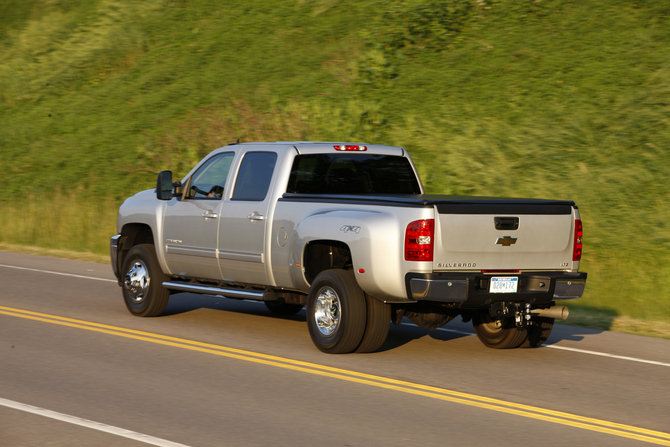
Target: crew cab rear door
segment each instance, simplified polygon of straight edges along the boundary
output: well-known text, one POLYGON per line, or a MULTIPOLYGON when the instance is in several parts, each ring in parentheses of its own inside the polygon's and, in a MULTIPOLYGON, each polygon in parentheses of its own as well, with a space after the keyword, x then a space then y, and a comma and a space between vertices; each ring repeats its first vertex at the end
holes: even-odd
POLYGON ((219 264, 225 280, 250 284, 268 284, 266 230, 269 226, 271 204, 275 201, 272 193, 273 181, 280 154, 273 146, 267 145, 263 147, 251 147, 241 149, 241 160, 231 194, 223 204, 219 226, 219 264))

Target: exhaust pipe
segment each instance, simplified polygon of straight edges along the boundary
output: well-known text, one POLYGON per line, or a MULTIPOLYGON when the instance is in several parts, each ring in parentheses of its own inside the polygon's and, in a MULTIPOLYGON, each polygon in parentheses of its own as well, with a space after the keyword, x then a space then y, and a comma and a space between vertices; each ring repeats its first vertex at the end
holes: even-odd
POLYGON ((569 309, 565 306, 553 306, 547 309, 537 309, 531 310, 531 314, 541 317, 551 318, 563 320, 567 319, 569 315, 569 309))

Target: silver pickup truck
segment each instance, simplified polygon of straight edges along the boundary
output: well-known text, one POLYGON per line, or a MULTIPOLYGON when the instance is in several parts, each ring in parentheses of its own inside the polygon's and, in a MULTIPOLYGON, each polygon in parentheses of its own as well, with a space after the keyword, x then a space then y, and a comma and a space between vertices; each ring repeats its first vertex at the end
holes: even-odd
POLYGON ((280 314, 294 314, 306 306, 307 324, 313 343, 326 353, 372 352, 383 346, 391 322, 399 324, 404 316, 420 327, 434 330, 460 315, 464 321, 472 321, 479 339, 490 348, 536 347, 548 338, 556 318, 567 318, 567 308, 555 305, 555 301, 579 298, 585 289, 586 273, 579 271, 583 231, 578 209, 572 201, 426 195, 408 152, 399 147, 345 143, 276 142, 234 144, 212 151, 180 181, 173 182, 171 171, 159 172, 156 190, 142 191, 126 200, 119 209, 118 234, 111 238, 111 263, 130 313, 140 316, 158 316, 164 311, 171 293, 185 292, 264 301, 270 311, 280 314))

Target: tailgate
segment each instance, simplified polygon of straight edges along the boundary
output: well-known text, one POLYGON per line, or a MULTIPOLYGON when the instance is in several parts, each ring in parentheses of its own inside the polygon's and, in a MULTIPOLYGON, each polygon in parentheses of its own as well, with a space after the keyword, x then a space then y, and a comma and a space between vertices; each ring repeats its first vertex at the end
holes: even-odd
POLYGON ((575 209, 568 204, 555 202, 509 203, 476 203, 452 205, 436 205, 437 217, 436 221, 433 269, 437 271, 464 270, 551 270, 568 269, 572 262, 575 209))

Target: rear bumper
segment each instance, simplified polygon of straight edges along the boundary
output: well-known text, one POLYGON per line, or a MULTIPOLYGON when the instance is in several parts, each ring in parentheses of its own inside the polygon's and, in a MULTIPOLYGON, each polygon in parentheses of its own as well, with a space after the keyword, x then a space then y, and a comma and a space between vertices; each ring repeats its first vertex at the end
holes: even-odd
POLYGON ((464 272, 445 272, 425 274, 417 273, 408 273, 405 278, 408 299, 415 301, 429 301, 460 304, 458 307, 478 307, 487 306, 494 302, 505 301, 518 301, 527 302, 538 305, 549 305, 552 301, 574 299, 581 297, 584 292, 587 275, 585 272, 556 272, 538 271, 512 274, 503 273, 494 275, 477 272, 468 273, 464 272), (489 279, 494 276, 511 276, 519 278, 518 289, 517 293, 489 293, 489 279))

